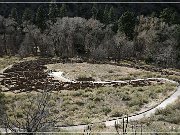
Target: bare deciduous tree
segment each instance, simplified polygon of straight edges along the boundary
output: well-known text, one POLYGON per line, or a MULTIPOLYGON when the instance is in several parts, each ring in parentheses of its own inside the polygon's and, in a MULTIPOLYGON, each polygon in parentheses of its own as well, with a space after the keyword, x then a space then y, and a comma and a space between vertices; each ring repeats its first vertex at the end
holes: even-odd
POLYGON ((52 131, 54 127, 58 122, 60 117, 59 117, 61 101, 60 99, 54 99, 55 101, 53 102, 53 98, 52 94, 46 89, 47 90, 42 93, 38 93, 34 95, 28 95, 27 93, 26 98, 23 102, 21 101, 15 101, 15 103, 11 106, 10 110, 6 111, 4 120, 3 121, 4 126, 8 129, 15 133, 22 132, 26 132, 27 134, 31 134, 34 132, 41 132, 52 131), (11 115, 10 113, 11 111, 11 115))
POLYGON ((14 21, 14 19, 6 18, 5 18, 1 16, 0 17, 0 34, 1 44, 0 42, 1 52, 0 50, 1 55, 13 55, 17 53, 19 40, 19 36, 21 36, 19 32, 19 29, 17 27, 17 22, 14 21))

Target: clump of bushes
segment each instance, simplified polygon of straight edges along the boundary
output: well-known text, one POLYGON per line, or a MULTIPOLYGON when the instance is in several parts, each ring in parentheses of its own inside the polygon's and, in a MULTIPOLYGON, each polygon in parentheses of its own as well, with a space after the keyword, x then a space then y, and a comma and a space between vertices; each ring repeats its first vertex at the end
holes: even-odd
POLYGON ((79 75, 76 80, 77 81, 94 81, 96 80, 92 77, 91 77, 84 75, 79 75))
POLYGON ((84 105, 84 101, 81 99, 77 99, 77 101, 76 99, 74 103, 80 106, 83 106, 84 105))
POLYGON ((90 109, 96 108, 96 105, 92 102, 90 103, 88 103, 87 108, 90 109))
POLYGON ((77 90, 79 91, 74 91, 72 95, 76 97, 82 96, 84 93, 84 91, 82 90, 77 90))
POLYGON ((91 123, 91 120, 87 118, 83 118, 85 119, 82 119, 82 124, 87 124, 91 123))
POLYGON ((131 95, 127 92, 124 93, 123 92, 121 96, 123 101, 127 101, 131 100, 131 95))
POLYGON ((119 108, 112 110, 111 114, 109 115, 112 117, 121 117, 126 114, 128 114, 128 110, 124 108, 120 108, 118 109, 119 108))
POLYGON ((114 73, 114 71, 113 70, 109 70, 108 73, 114 73))
POLYGON ((106 124, 104 123, 98 123, 94 125, 96 127, 94 128, 101 129, 105 129, 106 128, 106 124))
POLYGON ((136 93, 134 97, 133 95, 133 97, 128 103, 128 104, 130 107, 135 106, 139 106, 139 107, 146 103, 148 103, 148 97, 146 95, 138 94, 136 93))
POLYGON ((101 108, 101 110, 107 117, 107 113, 108 114, 112 111, 111 108, 105 106, 101 108))
POLYGON ((155 114, 157 119, 163 121, 169 122, 175 124, 180 124, 180 97, 174 104, 170 105, 163 109, 158 109, 155 114))

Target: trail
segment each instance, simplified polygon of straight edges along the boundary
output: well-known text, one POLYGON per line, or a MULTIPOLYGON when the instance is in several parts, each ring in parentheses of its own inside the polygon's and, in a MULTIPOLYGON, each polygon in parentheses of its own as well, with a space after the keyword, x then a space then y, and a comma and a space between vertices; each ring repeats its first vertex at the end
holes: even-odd
MULTIPOLYGON (((169 97, 163 101, 158 105, 153 108, 147 110, 142 112, 140 112, 136 114, 130 115, 129 118, 130 121, 139 120, 143 118, 147 118, 149 117, 156 112, 157 109, 162 109, 166 107, 168 105, 174 102, 176 101, 174 100, 177 100, 180 95, 180 86, 178 86, 175 92, 169 97)), ((81 130, 85 129, 88 125, 74 125, 72 126, 62 127, 58 127, 57 125, 57 127, 61 129, 66 130, 72 131, 81 130)), ((63 72, 53 72, 53 74, 49 74, 53 76, 60 81, 65 81, 72 82, 71 80, 67 79, 61 75, 63 75, 63 72)), ((107 126, 106 127, 110 126, 114 126, 116 120, 122 121, 121 120, 123 119, 121 117, 111 120, 99 122, 94 122, 97 123, 103 123, 107 126)), ((173 83, 178 84, 178 83, 172 80, 171 80, 164 78, 148 78, 145 80, 151 79, 156 79, 165 81, 173 83)), ((96 82, 92 82, 95 83, 109 83, 111 82, 101 81, 103 82, 100 81, 96 82)), ((138 79, 134 80, 132 80, 130 81, 143 80, 145 79, 138 79)), ((124 81, 111 81, 114 82, 126 82, 124 81)))
MULTIPOLYGON (((162 109, 166 107, 168 105, 176 101, 180 95, 180 86, 178 86, 175 92, 170 96, 163 101, 158 105, 153 108, 149 109, 145 111, 130 115, 129 118, 130 121, 137 120, 144 118, 145 118, 149 117, 155 113, 157 109, 162 109)), ((85 130, 84 129, 89 125, 79 125, 65 126, 67 127, 59 126, 57 125, 56 127, 60 129, 71 131, 85 130)), ((75 82, 68 79, 63 76, 63 72, 52 72, 48 75, 55 77, 53 78, 63 82, 75 82)), ((121 123, 122 117, 118 117, 120 118, 112 119, 114 120, 101 121, 93 123, 90 124, 100 123, 104 123, 106 126, 107 127, 114 126, 116 120, 119 120, 121 123)), ((180 85, 176 82, 165 78, 147 78, 146 80, 151 79, 155 79, 162 80, 173 83, 180 85)), ((110 82, 103 81, 100 81, 96 82, 92 82, 95 83, 108 83, 110 82)), ((126 82, 124 81, 110 81, 113 82, 126 82)), ((5 130, 2 127, 0 130, 1 132, 5 130)), ((143 79, 135 79, 138 80, 145 80, 143 79)), ((10 66, 6 68, 6 69, 12 66, 10 64, 10 66)), ((2 73, 5 69, 1 71, 2 73)), ((136 80, 132 80, 130 81, 134 81, 136 80)))
MULTIPOLYGON (((173 93, 170 97, 166 99, 158 105, 155 107, 145 111, 137 113, 137 114, 130 115, 129 118, 130 121, 139 120, 143 118, 147 118, 154 114, 155 113, 157 109, 162 109, 166 107, 168 105, 176 101, 180 95, 180 86, 178 86, 175 93, 173 93)), ((75 126, 59 127, 58 128, 65 130, 71 131, 82 130, 86 128, 87 128, 88 125, 73 125, 75 126)), ((121 122, 122 120, 121 116, 120 118, 118 118, 111 120, 99 122, 96 122, 93 124, 97 123, 103 123, 107 126, 106 127, 114 126, 115 125, 115 121, 118 120, 121 122)), ((94 123, 90 123, 92 124, 94 123)))

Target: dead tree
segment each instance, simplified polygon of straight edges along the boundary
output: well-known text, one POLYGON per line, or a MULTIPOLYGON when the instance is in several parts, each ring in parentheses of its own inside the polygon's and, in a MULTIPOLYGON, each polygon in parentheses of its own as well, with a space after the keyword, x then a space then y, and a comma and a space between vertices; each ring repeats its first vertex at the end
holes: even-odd
POLYGON ((61 111, 57 110, 61 107, 59 107, 60 103, 56 100, 56 105, 54 105, 50 104, 50 100, 52 99, 52 96, 50 92, 48 91, 53 87, 48 87, 50 88, 46 88, 42 93, 38 93, 37 95, 33 96, 27 95, 27 100, 24 101, 20 103, 16 103, 16 106, 13 107, 11 111, 13 111, 13 116, 11 116, 6 112, 3 125, 7 129, 12 131, 10 132, 16 133, 25 132, 30 135, 36 132, 42 132, 51 131, 58 122, 60 117, 59 116, 59 112, 61 111), (22 117, 17 116, 16 113, 18 109, 22 111, 22 117), (53 112, 55 109, 56 113, 53 112))

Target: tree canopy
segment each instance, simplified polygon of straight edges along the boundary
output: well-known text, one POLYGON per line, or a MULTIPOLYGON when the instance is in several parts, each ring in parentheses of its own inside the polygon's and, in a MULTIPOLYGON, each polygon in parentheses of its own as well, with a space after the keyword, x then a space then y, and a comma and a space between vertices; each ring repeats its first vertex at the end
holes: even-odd
POLYGON ((160 17, 162 20, 163 21, 169 24, 179 24, 180 22, 179 16, 178 13, 171 8, 164 8, 166 9, 162 9, 164 10, 160 12, 160 17))
POLYGON ((40 6, 37 11, 36 16, 36 23, 39 29, 40 27, 41 31, 45 30, 46 26, 46 13, 43 7, 44 6, 40 6))
POLYGON ((56 17, 58 17, 58 8, 56 3, 50 3, 49 7, 49 11, 48 15, 50 20, 54 23, 56 22, 56 17))
POLYGON ((30 8, 26 8, 23 14, 22 18, 22 22, 27 22, 25 21, 32 22, 33 18, 32 12, 30 8))
POLYGON ((119 31, 124 32, 126 35, 127 37, 128 35, 129 39, 133 39, 134 34, 134 30, 136 22, 136 18, 133 12, 130 12, 128 11, 123 14, 122 15, 119 19, 119 23, 118 28, 119 26, 119 31))
POLYGON ((18 16, 17 9, 16 8, 12 8, 11 13, 10 12, 9 17, 13 19, 17 22, 20 20, 18 20, 18 16))
POLYGON ((62 5, 59 12, 61 12, 59 14, 61 15, 59 15, 62 19, 62 17, 66 17, 67 15, 67 9, 66 4, 62 4, 62 5))

